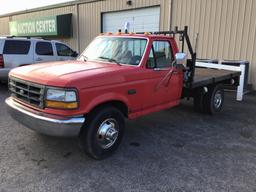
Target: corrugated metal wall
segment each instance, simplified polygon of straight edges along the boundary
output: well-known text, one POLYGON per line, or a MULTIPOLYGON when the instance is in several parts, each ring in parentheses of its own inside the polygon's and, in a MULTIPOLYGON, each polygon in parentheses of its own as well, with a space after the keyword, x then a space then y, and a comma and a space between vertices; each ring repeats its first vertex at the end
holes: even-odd
POLYGON ((27 19, 35 17, 41 17, 51 15, 56 15, 68 13, 73 13, 73 39, 60 39, 69 44, 73 48, 77 50, 81 51, 88 45, 91 40, 101 32, 101 13, 113 11, 135 9, 145 7, 157 6, 161 6, 161 15, 160 24, 161 30, 169 29, 170 23, 170 0, 137 0, 133 2, 132 6, 127 5, 126 0, 103 0, 101 1, 96 1, 84 3, 77 5, 68 6, 33 12, 15 15, 8 17, 4 18, 0 18, 0 26, 4 26, 5 29, 0 28, 0 34, 9 34, 8 22, 14 20, 20 20, 27 19), (77 17, 79 13, 79 18, 77 17))
POLYGON ((160 25, 161 30, 168 29, 169 29, 170 17, 170 12, 169 14, 170 7, 169 5, 170 1, 168 0, 139 0, 133 1, 132 7, 126 4, 127 0, 106 0, 104 1, 100 1, 92 3, 83 4, 79 5, 79 15, 80 37, 80 42, 81 40, 80 48, 82 51, 91 40, 101 32, 101 14, 105 12, 108 12, 122 10, 136 9, 138 8, 154 6, 160 6, 161 10, 161 14, 160 25))
POLYGON ((4 18, 0 18, 0 35, 8 35, 9 33, 9 17, 2 17, 4 18))
POLYGON ((203 58, 210 58, 244 60, 248 60, 251 62, 250 69, 250 82, 254 84, 256 90, 256 0, 173 0, 173 15, 172 26, 180 26, 188 25, 190 28, 190 35, 193 40, 193 45, 195 45, 196 34, 199 33, 198 50, 198 57, 203 58))

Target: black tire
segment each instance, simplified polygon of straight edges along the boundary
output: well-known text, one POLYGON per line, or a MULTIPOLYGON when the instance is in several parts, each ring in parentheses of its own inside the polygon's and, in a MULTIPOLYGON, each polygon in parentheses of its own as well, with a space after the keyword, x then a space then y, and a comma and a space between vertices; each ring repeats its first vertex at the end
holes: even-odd
POLYGON ((125 124, 124 115, 117 109, 110 106, 98 109, 89 114, 87 120, 88 120, 84 125, 80 134, 79 139, 80 145, 83 150, 91 157, 97 160, 103 159, 109 156, 114 152, 115 152, 120 144, 124 134, 125 124), (113 144, 107 147, 106 143, 110 141, 107 135, 109 131, 113 134, 114 130, 104 131, 104 127, 112 125, 118 132, 118 134, 110 138, 115 140, 113 144), (105 134, 100 134, 104 132, 108 132, 105 134))
POLYGON ((220 112, 222 110, 224 102, 224 90, 221 84, 218 84, 214 86, 208 88, 208 91, 204 98, 204 112, 211 115, 220 112))
POLYGON ((194 105, 194 109, 196 112, 203 113, 204 111, 204 98, 205 92, 204 94, 203 90, 199 89, 200 90, 196 90, 196 93, 195 91, 193 99, 194 105))

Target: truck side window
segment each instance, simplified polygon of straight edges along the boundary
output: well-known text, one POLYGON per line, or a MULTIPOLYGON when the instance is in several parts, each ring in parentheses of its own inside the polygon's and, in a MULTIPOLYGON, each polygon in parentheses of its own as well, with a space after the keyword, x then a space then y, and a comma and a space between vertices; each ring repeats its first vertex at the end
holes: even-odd
POLYGON ((53 56, 53 51, 52 44, 49 42, 37 42, 36 45, 36 54, 39 55, 53 56))
POLYGON ((159 68, 165 68, 170 67, 173 59, 172 49, 171 48, 171 44, 167 41, 154 41, 153 44, 155 59, 156 63, 156 67, 159 68))

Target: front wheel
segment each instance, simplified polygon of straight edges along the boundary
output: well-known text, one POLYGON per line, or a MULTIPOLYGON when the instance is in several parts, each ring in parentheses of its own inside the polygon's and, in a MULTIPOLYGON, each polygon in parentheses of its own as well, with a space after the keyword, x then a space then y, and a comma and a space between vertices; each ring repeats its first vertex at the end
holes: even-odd
POLYGON ((87 123, 84 125, 79 137, 81 147, 88 155, 95 159, 103 159, 111 155, 119 146, 124 134, 125 123, 123 114, 117 109, 113 107, 104 107, 104 108, 96 110, 91 114, 89 114, 87 123))

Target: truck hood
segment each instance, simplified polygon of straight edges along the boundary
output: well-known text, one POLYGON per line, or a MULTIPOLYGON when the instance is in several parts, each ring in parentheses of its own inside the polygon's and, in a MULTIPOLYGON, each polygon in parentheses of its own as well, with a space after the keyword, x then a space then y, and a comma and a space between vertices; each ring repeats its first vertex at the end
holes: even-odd
MULTIPOLYGON (((118 71, 130 68, 132 67, 127 66, 120 66, 120 65, 101 62, 92 62, 86 61, 88 62, 78 61, 63 61, 59 62, 51 62, 26 66, 13 69, 10 73, 10 76, 37 83, 52 86, 58 86, 62 87, 75 86, 74 83, 77 81, 84 81, 89 79, 87 78, 94 78, 96 81, 93 82, 99 82, 99 78, 107 74, 112 73, 118 74, 118 71)), ((101 79, 102 83, 105 81, 101 79)), ((117 80, 120 81, 120 79, 117 80)))

